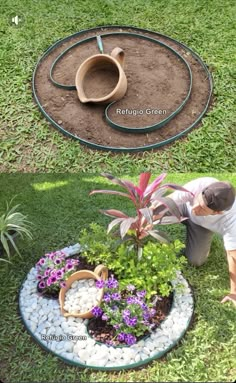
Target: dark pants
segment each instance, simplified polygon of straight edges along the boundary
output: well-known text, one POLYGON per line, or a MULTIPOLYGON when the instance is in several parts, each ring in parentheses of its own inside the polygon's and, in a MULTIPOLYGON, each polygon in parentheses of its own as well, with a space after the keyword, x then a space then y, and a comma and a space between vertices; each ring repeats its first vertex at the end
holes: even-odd
MULTIPOLYGON (((186 246, 184 252, 186 256, 191 264, 196 266, 200 266, 206 261, 209 254, 212 239, 213 235, 213 232, 194 223, 190 219, 186 219, 188 220, 182 222, 186 227, 187 230, 186 235, 186 246)), ((185 203, 179 206, 179 208, 183 217, 189 217, 188 211, 185 203)))

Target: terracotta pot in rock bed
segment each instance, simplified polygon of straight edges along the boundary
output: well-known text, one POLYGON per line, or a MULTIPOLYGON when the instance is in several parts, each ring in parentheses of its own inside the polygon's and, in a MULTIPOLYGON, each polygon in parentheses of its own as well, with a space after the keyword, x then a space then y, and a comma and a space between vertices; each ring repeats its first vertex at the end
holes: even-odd
MULTIPOLYGON (((88 318, 92 318, 93 316, 92 312, 91 310, 83 313, 79 312, 71 313, 67 312, 64 308, 65 295, 67 291, 70 287, 74 281, 85 279, 106 280, 108 276, 108 270, 106 266, 102 265, 98 265, 95 269, 94 271, 86 270, 80 270, 74 273, 65 281, 66 285, 67 286, 60 289, 59 297, 59 301, 62 315, 66 317, 73 316, 71 317, 88 318)), ((101 288, 99 300, 98 305, 101 303, 103 296, 104 292, 104 288, 101 288)))

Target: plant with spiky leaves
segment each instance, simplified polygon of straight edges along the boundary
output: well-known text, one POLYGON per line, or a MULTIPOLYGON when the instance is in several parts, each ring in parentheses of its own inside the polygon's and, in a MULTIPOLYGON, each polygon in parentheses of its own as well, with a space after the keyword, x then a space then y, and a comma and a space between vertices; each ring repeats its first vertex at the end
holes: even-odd
POLYGON ((153 182, 149 184, 151 176, 151 172, 145 172, 140 174, 139 178, 139 182, 137 186, 128 180, 122 180, 108 173, 100 174, 105 177, 113 183, 123 188, 126 192, 111 190, 94 190, 90 192, 90 195, 98 193, 117 195, 130 199, 134 206, 136 214, 133 218, 121 211, 113 209, 101 210, 102 214, 115 218, 108 226, 108 233, 116 226, 119 225, 119 233, 122 240, 133 242, 138 254, 138 259, 141 259, 144 241, 147 236, 151 236, 162 242, 168 242, 167 235, 154 226, 183 222, 186 218, 182 216, 176 203, 167 195, 168 189, 188 192, 190 192, 181 186, 171 183, 161 184, 167 175, 164 173, 158 176, 153 182))
MULTIPOLYGON (((20 205, 11 206, 13 199, 12 199, 9 204, 7 203, 6 211, 0 216, 0 243, 3 250, 7 255, 10 259, 10 244, 17 254, 21 255, 17 246, 16 245, 16 236, 20 236, 22 238, 27 237, 32 239, 32 235, 30 230, 30 226, 32 223, 28 221, 26 216, 17 210, 20 205)), ((0 258, 0 261, 5 261, 11 263, 8 259, 0 258)))

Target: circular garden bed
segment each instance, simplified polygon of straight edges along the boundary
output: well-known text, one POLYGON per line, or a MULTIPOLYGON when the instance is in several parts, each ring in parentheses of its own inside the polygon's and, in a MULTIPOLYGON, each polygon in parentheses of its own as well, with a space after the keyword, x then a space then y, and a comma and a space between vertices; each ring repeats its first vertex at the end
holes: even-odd
MULTIPOLYGON (((182 43, 159 33, 139 28, 124 26, 104 26, 81 31, 57 42, 46 51, 37 64, 33 78, 33 91, 35 99, 42 113, 61 132, 93 148, 116 151, 137 151, 154 149, 169 143, 189 132, 193 127, 197 126, 209 107, 212 91, 212 81, 210 73, 207 67, 198 55, 182 43), (125 54, 125 62, 124 69, 128 82, 128 89, 124 97, 120 100, 107 106, 88 103, 84 104, 79 101, 75 85, 75 76, 80 65, 89 57, 99 53, 95 38, 99 35, 103 37, 104 53, 109 54, 117 46, 123 49, 125 54)), ((91 91, 96 92, 96 85, 93 81, 91 91)))
POLYGON ((165 304, 160 309, 157 315, 159 315, 159 322, 155 329, 149 334, 140 339, 134 344, 130 346, 124 345, 112 346, 96 340, 105 331, 100 331, 96 324, 95 338, 92 335, 94 327, 92 323, 94 319, 84 319, 72 317, 64 317, 61 313, 59 302, 57 299, 49 299, 38 292, 37 286, 38 282, 36 278, 37 272, 36 267, 33 267, 28 274, 20 289, 19 298, 19 305, 21 317, 26 328, 36 342, 46 350, 54 354, 65 362, 81 367, 106 370, 116 370, 133 368, 141 366, 164 355, 175 346, 184 335, 190 323, 193 313, 193 309, 194 303, 192 293, 188 283, 180 272, 177 272, 176 279, 171 282, 174 288, 173 299, 165 304), (181 283, 181 288, 175 287, 181 283), (167 307, 171 301, 171 308, 167 307))

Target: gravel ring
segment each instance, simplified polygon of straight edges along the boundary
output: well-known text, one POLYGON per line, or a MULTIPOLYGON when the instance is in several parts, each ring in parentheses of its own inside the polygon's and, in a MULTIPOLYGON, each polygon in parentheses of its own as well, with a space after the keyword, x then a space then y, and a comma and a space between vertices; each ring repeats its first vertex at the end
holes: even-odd
POLYGON ((194 307, 194 302, 192 293, 188 283, 179 271, 177 272, 176 277, 171 283, 175 287, 179 282, 184 287, 180 290, 174 290, 173 302, 170 313, 157 329, 148 337, 129 347, 115 347, 103 345, 88 336, 87 329, 88 319, 75 318, 71 317, 67 318, 63 317, 60 312, 59 302, 42 297, 37 291, 36 268, 33 267, 28 274, 20 289, 19 296, 19 309, 22 320, 27 330, 34 339, 41 347, 50 352, 67 363, 75 366, 105 371, 110 370, 117 370, 135 368, 139 367, 161 357, 174 347, 184 335, 190 324, 193 315, 194 307), (51 335, 54 339, 49 339, 51 335))

